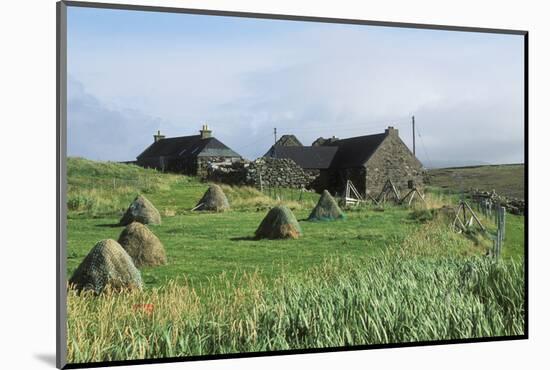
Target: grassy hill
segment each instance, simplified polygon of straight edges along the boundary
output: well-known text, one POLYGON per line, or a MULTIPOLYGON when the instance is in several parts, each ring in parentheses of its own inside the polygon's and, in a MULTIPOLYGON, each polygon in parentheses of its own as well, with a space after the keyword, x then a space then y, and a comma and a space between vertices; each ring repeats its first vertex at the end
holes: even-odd
POLYGON ((433 169, 428 171, 430 185, 441 188, 457 192, 464 190, 467 191, 471 188, 476 188, 480 190, 489 191, 493 189, 499 194, 524 199, 524 164, 511 164, 509 165, 494 165, 433 169))

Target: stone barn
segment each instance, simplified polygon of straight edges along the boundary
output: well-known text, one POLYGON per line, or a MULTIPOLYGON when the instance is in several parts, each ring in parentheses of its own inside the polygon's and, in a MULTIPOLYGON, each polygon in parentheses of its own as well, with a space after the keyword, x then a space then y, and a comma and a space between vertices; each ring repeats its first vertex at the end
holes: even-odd
POLYGON ((241 156, 230 148, 214 137, 212 137, 212 131, 204 124, 198 135, 185 136, 179 137, 167 138, 159 132, 154 136, 154 142, 140 154, 137 158, 136 164, 148 168, 155 168, 161 171, 174 172, 206 178, 209 166, 215 163, 234 163, 242 160, 241 156))
POLYGON ((359 192, 364 195, 369 193, 375 196, 379 193, 387 180, 391 179, 397 188, 401 190, 407 189, 410 182, 421 189, 423 185, 424 170, 421 163, 413 154, 399 136, 398 130, 388 126, 384 133, 343 139, 338 139, 334 137, 329 139, 319 138, 310 146, 294 146, 274 145, 265 155, 291 159, 304 168, 312 177, 312 187, 319 191, 325 189, 341 193, 345 188, 347 180, 351 180, 359 192))

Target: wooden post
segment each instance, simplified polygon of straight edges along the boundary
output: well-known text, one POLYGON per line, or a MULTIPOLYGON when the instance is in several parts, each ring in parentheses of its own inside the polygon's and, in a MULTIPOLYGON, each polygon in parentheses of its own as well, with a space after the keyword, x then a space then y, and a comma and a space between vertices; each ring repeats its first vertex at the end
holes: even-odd
POLYGON ((485 229, 484 227, 469 205, 467 204, 469 203, 464 202, 465 206, 469 208, 467 209, 471 212, 472 216, 478 224, 483 231, 485 231, 485 229))
POLYGON ((504 207, 502 207, 502 237, 503 241, 505 237, 506 225, 506 208, 504 207))
POLYGON ((260 186, 260 190, 263 194, 263 184, 261 172, 260 171, 259 178, 260 186))

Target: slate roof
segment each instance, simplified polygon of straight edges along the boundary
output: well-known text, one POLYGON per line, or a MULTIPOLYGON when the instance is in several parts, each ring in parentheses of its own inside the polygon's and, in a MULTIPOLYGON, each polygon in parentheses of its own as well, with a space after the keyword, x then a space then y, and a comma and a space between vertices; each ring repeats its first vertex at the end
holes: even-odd
POLYGON ((315 146, 304 146, 300 147, 292 146, 272 146, 270 150, 264 155, 268 157, 289 158, 293 160, 301 167, 305 169, 351 168, 363 166, 376 150, 385 138, 387 134, 384 133, 330 141, 323 145, 315 146))
POLYGON ((368 159, 373 155, 378 147, 386 137, 386 133, 382 133, 345 139, 341 139, 335 142, 328 144, 328 147, 337 147, 338 149, 331 164, 331 168, 350 168, 363 166, 368 159))
POLYGON ((321 146, 281 146, 277 145, 272 147, 268 153, 265 156, 277 158, 286 158, 291 159, 304 169, 325 169, 329 168, 336 152, 338 149, 337 147, 321 146))
POLYGON ((210 156, 233 157, 241 157, 240 155, 215 138, 213 137, 202 139, 200 135, 187 136, 170 138, 165 138, 153 143, 138 156, 137 159, 156 157, 162 156, 167 157, 201 157, 210 156))

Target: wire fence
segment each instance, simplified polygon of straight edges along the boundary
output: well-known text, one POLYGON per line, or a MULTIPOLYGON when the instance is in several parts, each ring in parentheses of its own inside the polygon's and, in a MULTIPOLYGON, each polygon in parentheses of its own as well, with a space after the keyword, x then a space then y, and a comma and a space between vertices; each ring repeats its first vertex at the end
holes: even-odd
POLYGON ((506 207, 503 206, 487 198, 478 197, 473 199, 477 206, 478 211, 488 219, 494 222, 496 230, 493 236, 493 247, 491 253, 497 260, 501 257, 506 231, 506 207))

